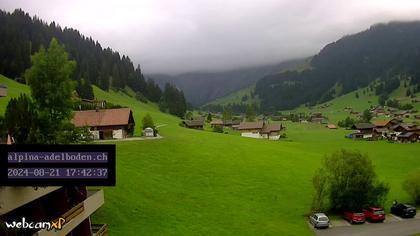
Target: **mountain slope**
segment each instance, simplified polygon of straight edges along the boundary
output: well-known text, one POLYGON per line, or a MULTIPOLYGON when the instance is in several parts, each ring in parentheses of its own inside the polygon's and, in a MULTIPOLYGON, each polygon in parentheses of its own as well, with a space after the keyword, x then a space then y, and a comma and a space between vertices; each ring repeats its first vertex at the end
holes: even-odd
POLYGON ((251 97, 255 88, 255 84, 252 85, 247 87, 236 91, 225 96, 212 101, 206 104, 222 105, 235 104, 255 102, 256 99, 251 97))
POLYGON ((300 72, 288 72, 270 75, 258 81, 256 85, 256 93, 261 100, 261 108, 266 111, 272 111, 293 108, 305 103, 314 104, 327 101, 338 96, 366 86, 374 80, 379 80, 379 88, 376 88, 378 95, 389 95, 398 85, 401 78, 411 78, 410 83, 418 89, 420 81, 420 38, 420 22, 394 22, 392 23, 374 25, 367 30, 354 35, 346 36, 339 40, 324 47, 310 62, 311 68, 300 72))
POLYGON ((130 58, 115 51, 109 48, 103 48, 98 41, 94 41, 91 37, 85 37, 78 30, 66 27, 62 28, 54 22, 48 24, 37 17, 33 17, 18 8, 12 13, 10 13, 0 10, 0 56, 0 73, 7 77, 23 81, 22 77, 25 71, 31 66, 30 56, 37 52, 41 47, 47 47, 53 37, 63 44, 71 59, 77 62, 76 68, 73 74, 73 79, 80 81, 83 79, 89 87, 92 83, 98 86, 105 90, 112 88, 122 89, 128 86, 137 92, 141 92, 146 98, 154 102, 158 102, 161 95, 161 91, 157 85, 152 81, 146 81, 141 71, 139 65, 135 68, 130 58))
POLYGON ((151 74, 146 76, 154 79, 158 84, 162 85, 167 82, 171 82, 183 90, 187 99, 187 101, 195 106, 199 106, 216 99, 227 95, 231 93, 254 84, 257 80, 267 75, 290 69, 300 68, 307 63, 309 59, 297 59, 273 65, 269 65, 231 70, 220 72, 195 72, 185 73, 174 76, 158 74, 151 74))

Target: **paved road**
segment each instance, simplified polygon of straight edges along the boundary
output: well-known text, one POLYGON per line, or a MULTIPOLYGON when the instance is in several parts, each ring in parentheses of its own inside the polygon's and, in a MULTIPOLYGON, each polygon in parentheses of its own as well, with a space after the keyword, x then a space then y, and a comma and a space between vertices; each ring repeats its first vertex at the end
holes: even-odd
POLYGON ((315 230, 315 234, 318 236, 373 236, 377 235, 384 236, 407 236, 415 234, 420 232, 420 219, 416 218, 412 219, 405 219, 402 221, 385 223, 367 224, 347 226, 333 227, 326 229, 315 230))

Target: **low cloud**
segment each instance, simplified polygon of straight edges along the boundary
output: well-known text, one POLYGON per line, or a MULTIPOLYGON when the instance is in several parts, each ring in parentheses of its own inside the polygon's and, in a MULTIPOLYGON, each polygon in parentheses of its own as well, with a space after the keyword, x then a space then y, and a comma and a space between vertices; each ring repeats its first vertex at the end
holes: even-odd
POLYGON ((263 64, 277 63, 284 60, 312 55, 318 52, 325 44, 337 40, 342 36, 364 30, 374 23, 401 20, 420 20, 420 3, 415 0, 403 0, 399 1, 383 0, 366 1, 362 0, 350 1, 338 0, 334 1, 320 0, 316 1, 306 0, 283 1, 279 0, 205 0, 176 0, 162 0, 138 1, 134 0, 108 1, 93 0, 89 1, 40 0, 36 1, 18 0, 3 0, 0 4, 0 8, 9 11, 20 8, 49 22, 54 21, 61 25, 75 28, 99 41, 105 47, 110 47, 130 57, 135 64, 140 64, 146 73, 177 73, 189 71, 204 71, 221 70, 263 64))

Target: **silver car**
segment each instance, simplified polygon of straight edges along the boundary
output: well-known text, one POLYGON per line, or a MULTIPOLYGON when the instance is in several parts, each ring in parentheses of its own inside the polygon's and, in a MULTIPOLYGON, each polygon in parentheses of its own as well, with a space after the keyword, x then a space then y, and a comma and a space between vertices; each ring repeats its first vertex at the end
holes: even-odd
POLYGON ((328 217, 323 213, 316 213, 310 216, 310 223, 316 228, 328 228, 330 222, 328 217))

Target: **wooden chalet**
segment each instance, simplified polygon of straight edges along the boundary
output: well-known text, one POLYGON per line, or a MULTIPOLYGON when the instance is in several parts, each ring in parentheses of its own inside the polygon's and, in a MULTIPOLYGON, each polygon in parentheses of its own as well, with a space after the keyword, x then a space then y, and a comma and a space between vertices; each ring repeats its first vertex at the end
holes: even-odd
POLYGON ((322 114, 323 113, 317 112, 316 113, 312 113, 309 118, 309 121, 313 123, 318 123, 322 124, 325 123, 326 119, 322 114))
POLYGON ((7 88, 8 89, 6 85, 0 84, 0 97, 6 97, 7 95, 7 90, 8 92, 7 88))
POLYGON ((242 131, 241 132, 241 136, 245 137, 258 138, 265 138, 273 140, 278 140, 280 137, 280 132, 284 127, 280 124, 270 124, 266 122, 260 121, 256 122, 241 122, 238 127, 238 130, 242 131))
POLYGON ((418 134, 420 134, 420 126, 413 124, 402 123, 391 127, 391 130, 397 133, 401 133, 414 132, 418 134))
POLYGON ((414 132, 405 132, 407 133, 402 133, 397 136, 397 140, 403 143, 413 142, 417 142, 419 139, 419 134, 414 132))
POLYGON ((401 123, 402 121, 402 120, 395 118, 394 118, 390 120, 378 120, 373 122, 373 124, 375 127, 373 130, 374 134, 378 137, 385 138, 389 138, 392 132, 391 128, 401 123))
POLYGON ((371 112, 377 116, 382 115, 384 115, 386 112, 384 108, 385 107, 380 106, 376 106, 378 107, 375 107, 369 110, 371 111, 371 112))
POLYGON ((226 127, 230 127, 237 126, 241 123, 240 122, 239 120, 227 120, 217 119, 213 119, 212 122, 210 122, 211 127, 217 127, 215 126, 226 127))
POLYGON ((391 127, 399 124, 402 123, 402 120, 394 118, 390 120, 378 120, 373 122, 373 124, 375 127, 376 128, 387 128, 387 129, 391 128, 391 127))
POLYGON ((186 120, 182 121, 182 123, 186 128, 199 129, 203 129, 204 125, 204 118, 203 120, 199 119, 200 120, 196 119, 198 120, 186 120))
POLYGON ((213 119, 210 123, 210 124, 212 128, 217 127, 223 127, 224 123, 221 119, 213 119))
POLYGON ((350 134, 349 137, 356 139, 371 139, 375 138, 375 134, 374 131, 375 125, 374 125, 371 123, 357 123, 350 127, 354 130, 358 130, 356 131, 358 132, 350 134))
POLYGON ((132 111, 128 108, 119 108, 117 109, 100 109, 94 110, 76 111, 73 116, 72 123, 77 127, 88 127, 94 139, 122 139, 133 135, 134 128, 135 124, 132 111))

